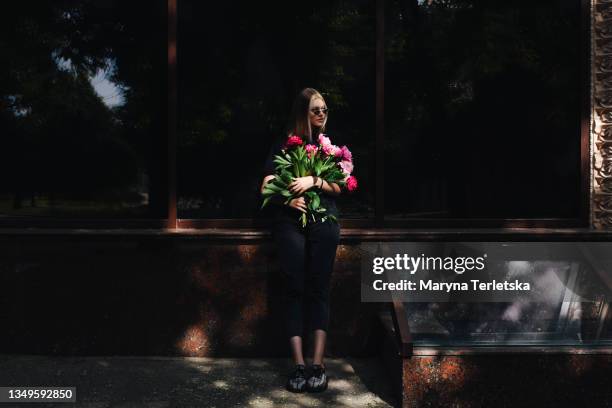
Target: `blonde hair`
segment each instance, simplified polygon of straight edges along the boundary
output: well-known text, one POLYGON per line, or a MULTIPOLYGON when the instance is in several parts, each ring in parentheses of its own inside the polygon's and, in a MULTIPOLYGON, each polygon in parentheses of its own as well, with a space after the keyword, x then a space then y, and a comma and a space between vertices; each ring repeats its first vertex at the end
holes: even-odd
MULTIPOLYGON (((303 88, 297 95, 294 101, 288 128, 288 135, 294 134, 299 136, 308 143, 312 143, 314 138, 315 138, 319 135, 312 135, 312 127, 309 119, 310 105, 312 100, 317 99, 325 100, 321 94, 316 89, 310 88, 303 88)), ((322 125, 318 130, 318 134, 324 132, 328 116, 327 114, 322 125)))

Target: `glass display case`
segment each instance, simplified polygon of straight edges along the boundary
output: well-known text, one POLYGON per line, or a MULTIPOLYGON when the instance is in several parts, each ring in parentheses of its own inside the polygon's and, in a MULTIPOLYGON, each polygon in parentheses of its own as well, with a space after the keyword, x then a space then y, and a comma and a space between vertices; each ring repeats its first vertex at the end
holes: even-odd
MULTIPOLYGON (((412 293, 392 293, 397 331, 402 333, 412 346, 539 346, 556 345, 560 346, 605 345, 612 344, 612 334, 609 325, 609 306, 612 290, 612 252, 610 243, 580 243, 560 242, 556 243, 515 242, 511 243, 463 243, 401 244, 402 247, 384 244, 379 253, 385 253, 385 247, 395 253, 402 248, 407 251, 430 249, 427 254, 453 254, 480 253, 488 256, 485 269, 477 274, 468 272, 460 274, 418 271, 414 276, 421 274, 420 280, 430 279, 465 284, 469 291, 442 291, 443 293, 427 293, 423 290, 412 293), (481 282, 520 282, 530 288, 522 291, 503 290, 481 291, 472 290, 475 277, 481 282)), ((402 279, 409 275, 396 274, 402 279)))

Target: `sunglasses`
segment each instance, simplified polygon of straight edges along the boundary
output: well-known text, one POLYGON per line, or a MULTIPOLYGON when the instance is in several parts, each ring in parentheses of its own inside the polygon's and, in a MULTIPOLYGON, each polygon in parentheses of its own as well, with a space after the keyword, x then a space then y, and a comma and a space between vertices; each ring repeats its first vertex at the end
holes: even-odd
POLYGON ((326 108, 321 109, 319 108, 314 108, 310 110, 313 114, 317 116, 321 113, 324 113, 322 114, 327 115, 328 111, 328 109, 326 108))

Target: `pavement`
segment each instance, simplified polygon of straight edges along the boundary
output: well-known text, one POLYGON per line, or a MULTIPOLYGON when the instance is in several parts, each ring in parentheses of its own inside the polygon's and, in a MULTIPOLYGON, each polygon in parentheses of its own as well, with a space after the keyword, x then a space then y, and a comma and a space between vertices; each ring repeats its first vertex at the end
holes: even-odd
POLYGON ((0 408, 11 407, 23 408, 30 407, 128 408, 135 407, 166 408, 199 407, 212 408, 241 407, 264 408, 274 407, 293 408, 316 407, 387 408, 396 406, 387 375, 378 358, 367 358, 325 359, 326 371, 329 377, 328 389, 321 393, 293 394, 284 389, 286 378, 292 367, 290 359, 264 358, 131 357, 124 356, 70 357, 21 355, 0 355, 0 386, 76 386, 76 403, 0 403, 0 408))

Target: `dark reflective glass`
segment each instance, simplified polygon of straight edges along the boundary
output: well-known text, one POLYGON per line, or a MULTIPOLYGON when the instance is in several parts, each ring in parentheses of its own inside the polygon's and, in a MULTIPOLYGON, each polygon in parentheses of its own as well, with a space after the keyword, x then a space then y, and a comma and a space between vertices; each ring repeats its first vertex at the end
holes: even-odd
POLYGON ((257 2, 247 1, 205 2, 190 0, 182 0, 179 5, 179 43, 178 47, 179 91, 178 209, 180 218, 256 218, 261 216, 259 196, 261 173, 273 138, 283 135, 294 97, 303 87, 313 87, 322 93, 330 111, 326 133, 336 144, 346 144, 352 149, 355 160, 355 174, 360 180, 360 191, 354 195, 340 198, 338 202, 342 217, 366 217, 372 215, 374 185, 373 168, 375 103, 375 18, 374 1, 257 2))
POLYGON ((386 12, 385 165, 385 213, 388 218, 487 218, 578 217, 580 194, 580 138, 581 88, 588 93, 588 86, 581 78, 581 43, 589 34, 580 30, 580 0, 509 1, 505 0, 435 0, 414 2, 390 1, 386 12))
POLYGON ((46 2, 26 0, 12 3, 0 14, 0 147, 4 155, 0 163, 0 216, 105 217, 165 217, 164 209, 166 198, 161 184, 166 130, 166 79, 167 21, 165 1, 140 2, 111 0, 70 0, 46 2))

